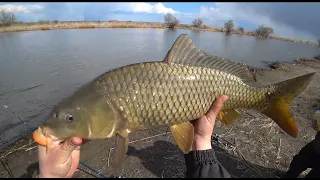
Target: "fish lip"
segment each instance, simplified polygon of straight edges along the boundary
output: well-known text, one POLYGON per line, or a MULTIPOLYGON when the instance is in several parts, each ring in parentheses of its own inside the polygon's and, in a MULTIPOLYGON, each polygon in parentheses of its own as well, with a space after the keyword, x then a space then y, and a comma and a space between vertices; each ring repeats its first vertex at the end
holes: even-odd
POLYGON ((56 141, 60 141, 62 142, 66 140, 63 138, 58 138, 58 137, 54 135, 53 131, 46 127, 41 126, 39 127, 38 128, 38 132, 45 136, 45 137, 49 138, 51 142, 56 141))

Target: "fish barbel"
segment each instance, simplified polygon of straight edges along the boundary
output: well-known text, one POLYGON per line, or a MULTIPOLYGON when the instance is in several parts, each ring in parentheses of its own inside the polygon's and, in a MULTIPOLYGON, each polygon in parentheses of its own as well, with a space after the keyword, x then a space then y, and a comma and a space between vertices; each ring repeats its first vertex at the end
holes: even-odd
POLYGON ((69 97, 61 101, 54 107, 46 121, 34 132, 34 139, 40 144, 47 146, 48 138, 63 139, 76 136, 86 139, 99 139, 116 137, 115 167, 119 167, 128 147, 128 137, 131 131, 156 128, 162 126, 169 126, 178 147, 186 154, 190 151, 193 140, 193 125, 189 122, 205 114, 218 96, 225 95, 229 97, 218 116, 220 121, 226 125, 232 124, 240 115, 238 108, 256 109, 272 119, 289 135, 296 137, 298 132, 294 119, 289 107, 293 99, 307 87, 315 73, 311 73, 264 87, 250 86, 247 82, 254 81, 253 74, 244 66, 216 56, 211 56, 196 47, 187 34, 182 34, 177 39, 163 61, 138 63, 118 68, 104 73, 82 87, 69 97))

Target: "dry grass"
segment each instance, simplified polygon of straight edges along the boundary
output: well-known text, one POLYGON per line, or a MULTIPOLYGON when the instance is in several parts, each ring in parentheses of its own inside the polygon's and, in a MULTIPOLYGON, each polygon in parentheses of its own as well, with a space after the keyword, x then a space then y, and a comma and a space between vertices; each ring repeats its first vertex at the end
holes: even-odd
POLYGON ((13 146, 8 148, 9 149, 5 149, 1 151, 0 152, 0 158, 1 162, 3 160, 10 155, 11 155, 19 151, 23 151, 27 152, 37 148, 37 146, 33 140, 34 139, 29 139, 27 143, 23 145, 20 145, 22 144, 20 143, 25 141, 25 138, 22 139, 17 142, 13 146))
POLYGON ((269 37, 270 39, 274 39, 284 41, 299 43, 303 44, 307 44, 319 46, 320 44, 315 42, 308 41, 302 40, 297 40, 289 38, 279 37, 270 35, 269 37))
MULTIPOLYGON (((114 21, 106 21, 102 22, 98 21, 76 21, 54 22, 49 22, 51 21, 36 23, 17 23, 10 26, 4 27, 0 27, 0 33, 7 32, 29 31, 42 30, 66 29, 94 28, 167 28, 167 25, 163 23, 144 22, 122 21, 118 21, 112 20, 114 21)), ((177 29, 184 29, 199 30, 215 32, 226 32, 226 28, 221 28, 204 25, 198 28, 197 28, 192 25, 184 24, 180 24, 174 27, 177 29)), ((314 45, 319 46, 319 43, 309 41, 297 40, 293 39, 274 36, 270 36, 267 38, 273 39, 291 42, 298 43, 314 45)), ((237 29, 232 31, 232 34, 236 34, 250 36, 255 36, 255 33, 250 31, 244 31, 237 29)))
MULTIPOLYGON (((318 43, 310 41, 300 40, 293 39, 289 38, 274 36, 275 35, 271 35, 267 38, 272 39, 284 41, 297 43, 304 44, 308 44, 318 46, 320 46, 319 41, 318 43)), ((248 36, 256 36, 255 33, 256 32, 248 31, 243 31, 239 29, 235 29, 237 30, 233 30, 231 34, 245 35, 248 36)), ((226 29, 224 28, 220 28, 212 27, 209 29, 203 29, 209 31, 226 32, 226 29)))
POLYGON ((23 31, 42 30, 65 29, 69 29, 88 28, 166 28, 165 24, 157 23, 136 22, 124 21, 110 21, 108 22, 69 22, 47 23, 38 23, 26 24, 22 23, 0 28, 0 32, 12 32, 23 31))

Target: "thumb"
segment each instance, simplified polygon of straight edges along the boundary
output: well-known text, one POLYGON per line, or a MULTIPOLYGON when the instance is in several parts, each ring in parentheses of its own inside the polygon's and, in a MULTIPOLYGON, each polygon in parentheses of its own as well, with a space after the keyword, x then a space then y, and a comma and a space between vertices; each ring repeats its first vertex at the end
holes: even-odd
POLYGON ((74 137, 72 138, 70 138, 66 140, 63 144, 61 148, 62 148, 62 152, 61 152, 62 154, 67 156, 67 157, 71 155, 71 154, 75 149, 81 145, 82 141, 80 138, 74 137))
POLYGON ((214 120, 222 108, 223 107, 223 103, 228 99, 228 96, 222 95, 224 96, 219 96, 215 101, 209 110, 206 114, 206 115, 209 119, 210 120, 214 120))

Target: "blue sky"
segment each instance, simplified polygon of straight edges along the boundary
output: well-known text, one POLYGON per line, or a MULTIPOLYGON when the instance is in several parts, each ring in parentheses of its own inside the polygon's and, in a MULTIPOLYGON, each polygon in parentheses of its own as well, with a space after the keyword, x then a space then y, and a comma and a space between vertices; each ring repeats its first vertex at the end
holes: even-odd
POLYGON ((27 21, 50 20, 102 20, 126 20, 139 21, 162 22, 164 14, 171 13, 179 19, 182 24, 191 24, 192 20, 196 18, 202 18, 206 25, 222 27, 226 21, 233 19, 236 27, 242 27, 248 30, 252 30, 261 25, 273 27, 276 35, 280 36, 306 40, 310 40, 315 41, 320 38, 320 8, 320 3, 224 3, 216 2, 182 3, 178 2, 174 3, 139 3, 135 2, 105 3, 98 2, 94 3, 0 3, 0 10, 10 11, 15 13, 18 20, 27 21))

